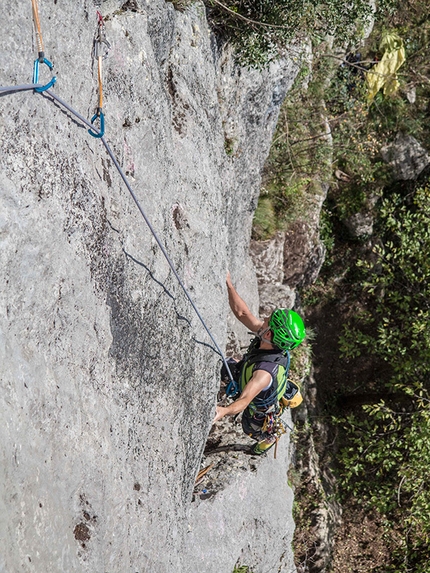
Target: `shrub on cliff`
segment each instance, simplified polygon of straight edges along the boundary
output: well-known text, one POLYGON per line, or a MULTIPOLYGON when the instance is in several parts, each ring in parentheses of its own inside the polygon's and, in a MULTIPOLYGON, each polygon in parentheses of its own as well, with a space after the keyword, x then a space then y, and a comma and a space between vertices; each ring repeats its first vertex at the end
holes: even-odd
POLYGON ((374 380, 374 386, 381 397, 379 401, 364 407, 364 415, 354 414, 342 420, 347 437, 346 444, 340 455, 342 484, 345 491, 375 508, 387 518, 387 523, 399 533, 392 566, 396 572, 409 571, 428 572, 426 549, 430 542, 430 494, 427 485, 430 462, 430 247, 430 186, 424 186, 411 194, 391 194, 385 198, 380 210, 380 243, 375 249, 375 260, 371 263, 361 263, 364 295, 366 299, 366 311, 349 325, 340 339, 344 357, 374 356, 388 364, 392 372, 390 380, 374 380))
MULTIPOLYGON (((293 39, 303 36, 321 39, 329 35, 344 44, 354 36, 359 35, 374 15, 373 3, 368 0, 354 0, 346 3, 342 0, 328 0, 324 2, 316 0, 204 0, 208 8, 209 18, 216 30, 235 45, 238 58, 243 64, 253 67, 262 67, 272 60, 277 58, 293 39)), ((382 13, 393 4, 395 0, 381 0, 378 4, 378 11, 382 13)))

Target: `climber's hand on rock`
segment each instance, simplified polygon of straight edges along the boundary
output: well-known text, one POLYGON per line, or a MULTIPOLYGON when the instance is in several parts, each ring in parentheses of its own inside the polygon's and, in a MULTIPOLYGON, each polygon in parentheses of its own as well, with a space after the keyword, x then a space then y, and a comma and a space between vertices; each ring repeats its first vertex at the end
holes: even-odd
POLYGON ((214 419, 213 422, 214 423, 216 422, 225 416, 225 412, 226 408, 220 406, 216 406, 216 414, 214 419))

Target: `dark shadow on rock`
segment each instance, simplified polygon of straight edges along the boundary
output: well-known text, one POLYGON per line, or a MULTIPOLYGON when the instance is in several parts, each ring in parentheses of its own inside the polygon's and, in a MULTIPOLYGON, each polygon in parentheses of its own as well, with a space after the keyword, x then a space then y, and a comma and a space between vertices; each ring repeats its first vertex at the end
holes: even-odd
POLYGON ((42 92, 42 96, 49 101, 64 115, 77 127, 84 129, 88 129, 88 126, 79 119, 68 110, 61 105, 52 97, 48 93, 42 92))
MULTIPOLYGON (((179 313, 176 306, 176 299, 174 295, 170 292, 164 284, 155 277, 153 273, 149 267, 142 262, 138 260, 132 255, 126 251, 123 246, 122 249, 127 258, 131 260, 136 264, 144 268, 152 280, 163 289, 164 293, 170 298, 172 299, 174 307, 178 320, 184 320, 190 328, 192 326, 190 320, 179 313)), ((211 345, 205 342, 199 340, 194 336, 192 334, 191 338, 195 343, 209 348, 218 355, 220 355, 218 351, 211 345)))
POLYGON ((216 454, 222 452, 233 452, 241 451, 248 454, 255 455, 251 450, 250 444, 226 444, 226 445, 214 447, 209 446, 205 448, 204 455, 207 456, 212 454, 216 454))

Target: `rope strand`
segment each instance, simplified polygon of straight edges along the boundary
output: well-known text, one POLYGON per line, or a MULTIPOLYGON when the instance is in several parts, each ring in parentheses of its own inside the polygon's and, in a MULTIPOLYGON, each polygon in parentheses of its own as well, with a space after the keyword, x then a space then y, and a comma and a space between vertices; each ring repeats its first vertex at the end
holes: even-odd
MULTIPOLYGON (((141 205, 110 146, 104 137, 100 137, 105 148, 140 212, 145 222, 150 230, 186 296, 199 319, 213 343, 225 366, 231 381, 234 381, 226 359, 210 330, 199 311, 185 286, 163 244, 157 234, 141 205)), ((100 135, 100 131, 95 128, 88 120, 53 92, 49 90, 41 92, 37 92, 37 88, 44 87, 38 84, 27 84, 15 86, 0 86, 0 96, 18 92, 34 90, 38 93, 40 93, 47 99, 51 98, 77 118, 84 124, 100 135)))

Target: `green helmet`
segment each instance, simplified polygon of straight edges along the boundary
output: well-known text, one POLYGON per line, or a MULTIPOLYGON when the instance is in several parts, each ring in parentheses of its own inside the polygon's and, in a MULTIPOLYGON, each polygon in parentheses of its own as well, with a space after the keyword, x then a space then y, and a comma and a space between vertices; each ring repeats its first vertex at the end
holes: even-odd
POLYGON ((287 309, 279 308, 273 312, 269 320, 269 327, 273 334, 273 343, 281 349, 284 350, 291 350, 297 347, 304 339, 306 335, 306 332, 302 318, 295 312, 287 309))

